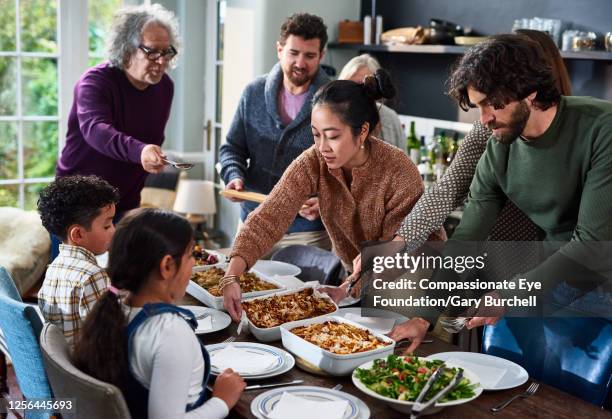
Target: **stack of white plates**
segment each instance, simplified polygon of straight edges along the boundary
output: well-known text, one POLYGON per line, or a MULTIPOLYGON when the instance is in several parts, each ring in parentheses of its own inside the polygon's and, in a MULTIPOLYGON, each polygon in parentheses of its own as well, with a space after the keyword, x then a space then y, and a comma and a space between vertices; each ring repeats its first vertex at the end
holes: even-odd
POLYGON ((251 402, 251 411, 253 415, 259 419, 264 419, 269 418, 274 408, 280 400, 283 393, 289 393, 294 396, 304 398, 308 400, 321 402, 340 401, 346 400, 349 403, 342 419, 368 419, 370 416, 370 411, 366 404, 358 398, 347 393, 322 387, 310 386, 295 386, 291 387, 282 387, 270 390, 259 395, 251 402))
POLYGON ((211 358, 211 373, 217 375, 221 373, 220 368, 215 365, 214 356, 229 345, 238 350, 245 351, 254 356, 265 356, 268 360, 270 356, 274 358, 273 363, 263 366, 260 370, 254 369, 247 372, 241 372, 239 368, 235 368, 229 363, 233 370, 240 374, 244 379, 251 380, 264 379, 282 374, 292 369, 295 364, 295 360, 293 356, 285 350, 271 346, 263 344, 248 342, 235 342, 231 343, 222 343, 205 346, 211 358))

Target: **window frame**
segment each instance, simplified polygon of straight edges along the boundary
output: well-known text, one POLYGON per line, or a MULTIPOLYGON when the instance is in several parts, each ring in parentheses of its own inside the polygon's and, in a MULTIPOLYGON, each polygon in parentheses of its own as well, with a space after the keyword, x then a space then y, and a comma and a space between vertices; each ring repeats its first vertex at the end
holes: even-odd
POLYGON ((62 105, 61 100, 61 79, 60 81, 62 55, 60 22, 61 16, 61 6, 62 0, 57 0, 56 17, 56 36, 57 48, 56 52, 32 52, 22 51, 21 32, 21 12, 20 7, 22 0, 15 0, 15 33, 16 37, 15 44, 15 51, 0 51, 0 57, 16 58, 16 108, 15 115, 5 116, 0 116, 0 122, 16 122, 17 146, 17 177, 10 179, 0 179, 0 186, 17 186, 19 191, 17 205, 22 209, 25 204, 25 189, 27 185, 52 182, 53 177, 34 178, 26 178, 24 171, 25 167, 24 154, 24 124, 30 122, 56 122, 58 126, 58 154, 60 150, 61 136, 60 130, 62 105), (36 116, 24 115, 23 102, 23 69, 22 62, 24 58, 56 59, 57 65, 58 110, 56 115, 36 116))
MULTIPOLYGON (((16 40, 15 51, 0 51, 0 57, 16 58, 16 98, 17 102, 15 115, 7 116, 0 116, 0 122, 16 122, 17 144, 17 177, 10 179, 0 179, 0 189, 4 186, 17 186, 19 192, 17 203, 18 208, 24 208, 25 202, 25 193, 27 185, 52 182, 55 177, 31 178, 25 178, 24 143, 24 123, 33 122, 56 122, 58 126, 58 136, 57 140, 58 160, 65 143, 67 131, 67 123, 73 100, 73 89, 82 74, 87 70, 89 58, 89 0, 75 1, 57 0, 56 19, 56 35, 57 49, 54 53, 42 52, 26 52, 21 50, 21 24, 20 5, 23 0, 14 0, 15 4, 16 24, 16 40), (57 63, 57 85, 58 105, 57 114, 53 116, 32 116, 24 115, 23 103, 22 80, 22 58, 40 58, 55 59, 57 63)), ((139 0, 123 0, 122 5, 132 5, 139 4, 139 0)))

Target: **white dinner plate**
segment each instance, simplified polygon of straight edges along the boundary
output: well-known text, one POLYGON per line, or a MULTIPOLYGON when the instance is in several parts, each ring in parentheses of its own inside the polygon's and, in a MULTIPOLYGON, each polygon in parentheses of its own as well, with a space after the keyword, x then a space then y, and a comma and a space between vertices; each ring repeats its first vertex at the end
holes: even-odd
POLYGON ((343 419, 368 419, 370 416, 370 411, 366 404, 358 398, 342 391, 333 390, 329 388, 313 386, 291 386, 287 387, 282 387, 270 390, 259 395, 251 402, 251 413, 259 419, 267 419, 284 392, 291 393, 293 396, 300 397, 315 401, 338 401, 345 400, 349 403, 343 419))
POLYGON ((224 329, 231 324, 231 318, 228 314, 218 310, 206 307, 200 306, 182 306, 180 307, 189 310, 197 317, 204 314, 209 314, 212 318, 212 328, 204 328, 204 324, 205 320, 198 320, 198 327, 195 331, 196 334, 206 334, 216 332, 224 329))
POLYGON ((284 262, 279 261, 267 260, 259 260, 253 265, 253 269, 260 272, 265 275, 272 277, 276 275, 281 276, 296 276, 300 274, 301 270, 298 266, 284 262))
POLYGON ((481 353, 467 352, 446 352, 434 354, 426 356, 431 359, 437 359, 445 361, 452 360, 454 364, 464 367, 479 376, 481 385, 484 390, 502 390, 514 388, 523 384, 528 380, 529 376, 526 370, 521 366, 511 361, 498 357, 481 353), (501 369, 501 377, 497 383, 489 376, 486 371, 499 373, 501 369))
MULTIPOLYGON (((254 353, 271 355, 276 358, 274 364, 260 372, 254 373, 249 373, 239 374, 244 378, 250 380, 264 379, 282 374, 292 369, 295 364, 295 359, 290 353, 282 349, 273 346, 251 342, 234 342, 230 343, 222 343, 205 346, 212 360, 214 353, 223 349, 230 344, 236 348, 247 350, 254 353)), ((211 366, 211 373, 217 375, 221 372, 213 363, 211 366)))

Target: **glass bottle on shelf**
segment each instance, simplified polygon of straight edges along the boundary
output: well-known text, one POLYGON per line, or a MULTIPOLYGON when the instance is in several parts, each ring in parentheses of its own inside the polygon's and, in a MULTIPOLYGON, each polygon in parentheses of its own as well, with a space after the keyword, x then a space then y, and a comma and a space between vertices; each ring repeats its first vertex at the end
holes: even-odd
POLYGON ((458 147, 458 143, 459 133, 455 132, 452 139, 450 140, 448 144, 448 148, 447 165, 449 166, 452 162, 453 161, 457 151, 458 147))
POLYGON ((429 149, 429 153, 430 165, 436 182, 440 180, 444 174, 447 166, 446 158, 448 157, 447 140, 446 141, 445 131, 441 131, 440 135, 436 136, 431 143, 429 149))
POLYGON ((416 135, 415 130, 415 121, 411 121, 410 126, 410 130, 406 142, 406 150, 411 159, 415 165, 418 165, 420 161, 420 143, 416 135))
POLYGON ((420 139, 420 163, 427 162, 428 158, 428 151, 425 140, 425 136, 421 136, 420 139))

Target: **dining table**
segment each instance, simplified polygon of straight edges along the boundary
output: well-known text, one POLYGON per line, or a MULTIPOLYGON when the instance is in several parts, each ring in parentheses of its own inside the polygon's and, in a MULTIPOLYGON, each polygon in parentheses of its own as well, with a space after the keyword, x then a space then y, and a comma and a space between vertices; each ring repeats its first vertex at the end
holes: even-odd
MULTIPOLYGON (((459 419, 468 418, 490 418, 495 417, 512 419, 535 418, 578 418, 582 419, 593 418, 612 418, 612 412, 607 411, 542 382, 535 394, 527 398, 516 400, 499 413, 493 414, 490 409, 517 394, 524 392, 534 380, 530 380, 518 388, 496 391, 486 391, 471 402, 456 406, 448 407, 437 413, 426 417, 459 419)), ((392 409, 384 402, 366 395, 355 387, 350 376, 341 377, 317 375, 303 370, 297 365, 287 372, 269 379, 247 382, 247 384, 269 384, 303 379, 302 385, 326 387, 330 389, 338 384, 342 385, 341 390, 357 397, 364 401, 371 411, 371 419, 398 419, 409 417, 392 409)), ((219 343, 231 336, 236 336, 236 342, 258 342, 256 338, 246 330, 237 335, 237 324, 233 323, 224 330, 199 336, 205 345, 219 343)), ((251 403, 256 396, 270 389, 246 390, 235 407, 230 411, 229 418, 256 418, 251 412, 251 403)), ((442 340, 433 335, 426 337, 434 342, 421 344, 414 353, 419 356, 426 356, 442 352, 459 351, 459 347, 442 340)), ((199 301, 187 294, 180 303, 186 305, 202 305, 199 301)), ((265 342, 269 345, 283 348, 281 340, 273 342, 265 342)), ((406 346, 400 345, 395 353, 400 353, 406 346)))

